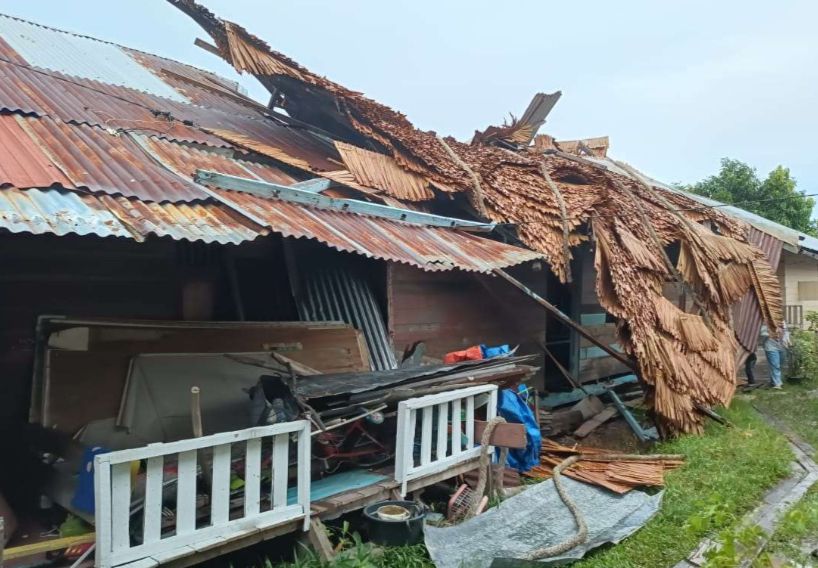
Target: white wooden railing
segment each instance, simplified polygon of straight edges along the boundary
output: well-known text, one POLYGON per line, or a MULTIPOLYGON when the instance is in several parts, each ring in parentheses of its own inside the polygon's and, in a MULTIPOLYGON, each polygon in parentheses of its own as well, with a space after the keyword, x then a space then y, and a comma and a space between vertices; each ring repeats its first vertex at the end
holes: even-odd
POLYGON ((303 517, 305 531, 309 526, 310 500, 310 425, 306 420, 285 423, 113 452, 96 456, 94 481, 96 508, 96 566, 106 568, 136 561, 146 566, 153 565, 303 517), (137 498, 131 486, 131 463, 147 459, 143 501, 137 498), (288 475, 291 437, 296 437, 297 497, 288 503, 288 475), (244 462, 244 489, 231 495, 231 464, 233 455, 242 457, 244 462), (197 507, 197 476, 200 466, 210 471, 211 488, 208 513, 205 499, 200 499, 197 507), (171 514, 170 521, 163 503, 163 492, 169 496, 171 514), (262 478, 272 474, 268 492, 262 492, 262 478), (268 454, 271 466, 262 468, 268 454), (173 477, 172 470, 174 463, 178 472, 173 477), (269 499, 262 499, 262 493, 269 493, 269 499), (200 456, 204 456, 201 464, 196 464, 200 456))
POLYGON ((395 460, 395 478, 401 485, 401 495, 406 496, 407 484, 410 480, 440 472, 478 456, 480 448, 474 434, 475 406, 476 400, 487 400, 486 421, 496 417, 498 389, 496 385, 481 385, 410 399, 399 403, 395 460), (419 445, 419 456, 415 457, 415 450, 419 445), (417 427, 420 422, 420 431, 418 436, 417 427))

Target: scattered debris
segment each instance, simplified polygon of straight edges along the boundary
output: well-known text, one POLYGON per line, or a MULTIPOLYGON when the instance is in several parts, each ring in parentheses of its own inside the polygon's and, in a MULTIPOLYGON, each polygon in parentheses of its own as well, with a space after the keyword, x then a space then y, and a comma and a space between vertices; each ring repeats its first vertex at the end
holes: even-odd
POLYGON ((543 479, 552 477, 554 468, 570 456, 580 456, 581 460, 564 471, 564 475, 605 488, 616 493, 624 494, 639 486, 664 486, 664 472, 680 467, 684 462, 683 456, 657 456, 648 454, 641 456, 632 456, 612 454, 609 450, 582 446, 570 447, 564 446, 546 438, 542 443, 541 464, 524 475, 534 478, 543 479))

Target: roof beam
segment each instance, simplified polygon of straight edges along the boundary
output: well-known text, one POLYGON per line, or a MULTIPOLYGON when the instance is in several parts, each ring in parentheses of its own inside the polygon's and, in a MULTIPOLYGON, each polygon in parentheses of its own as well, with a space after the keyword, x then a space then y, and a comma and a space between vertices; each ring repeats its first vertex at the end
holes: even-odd
POLYGON ((326 178, 314 178, 292 184, 289 187, 312 193, 320 193, 331 187, 335 183, 331 180, 326 178))
POLYGON ((492 223, 484 223, 447 217, 357 200, 328 197, 308 190, 240 177, 199 169, 194 177, 197 183, 210 185, 229 190, 239 191, 256 195, 265 198, 269 198, 311 206, 322 209, 354 213, 391 220, 428 226, 449 228, 477 232, 490 232, 497 226, 492 223))

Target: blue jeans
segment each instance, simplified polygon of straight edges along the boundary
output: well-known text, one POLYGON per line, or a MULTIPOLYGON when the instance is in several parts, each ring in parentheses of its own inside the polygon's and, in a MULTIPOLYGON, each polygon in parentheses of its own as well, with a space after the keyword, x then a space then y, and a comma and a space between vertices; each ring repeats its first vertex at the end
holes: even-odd
POLYGON ((778 386, 782 385, 781 372, 781 352, 778 350, 765 350, 766 357, 769 364, 771 381, 773 386, 778 386))

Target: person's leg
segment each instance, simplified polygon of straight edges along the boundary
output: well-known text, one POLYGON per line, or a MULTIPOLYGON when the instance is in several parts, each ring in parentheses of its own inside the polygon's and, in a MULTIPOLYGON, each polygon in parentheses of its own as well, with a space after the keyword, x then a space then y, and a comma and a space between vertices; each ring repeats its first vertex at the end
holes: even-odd
POLYGON ((757 357, 755 353, 750 353, 745 362, 745 372, 747 379, 748 384, 755 384, 754 368, 757 361, 757 357))
POLYGON ((781 377, 780 354, 779 350, 765 350, 766 357, 768 361, 770 369, 770 376, 772 387, 780 388, 782 384, 781 377))

